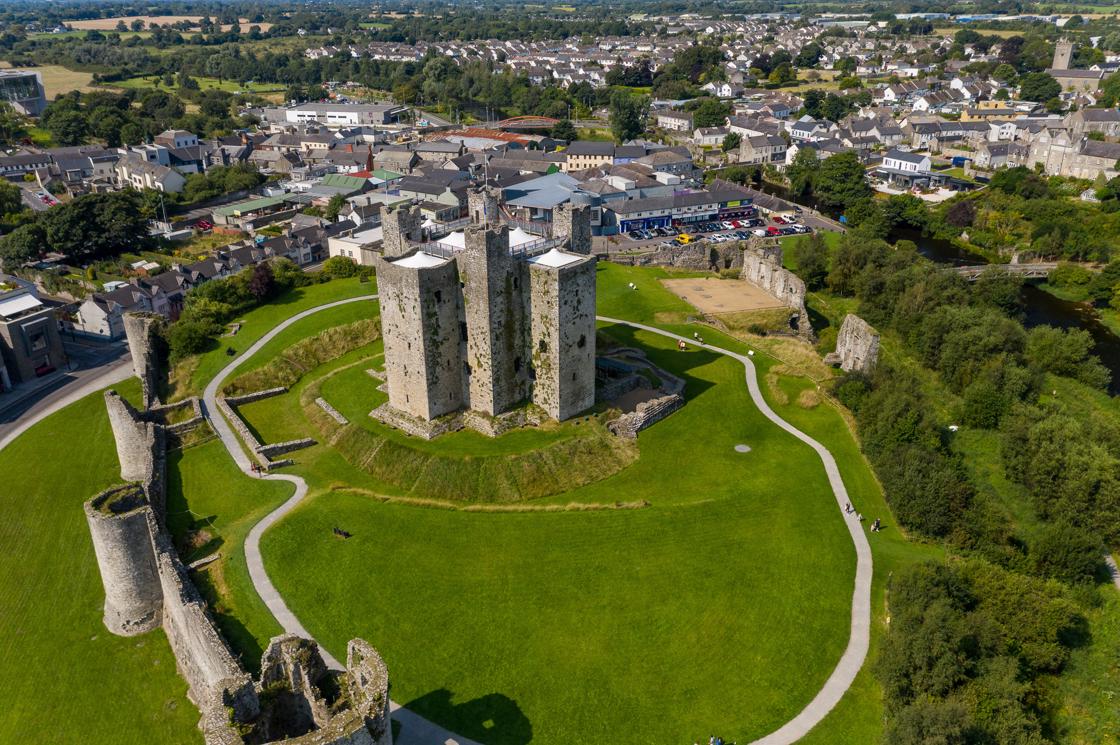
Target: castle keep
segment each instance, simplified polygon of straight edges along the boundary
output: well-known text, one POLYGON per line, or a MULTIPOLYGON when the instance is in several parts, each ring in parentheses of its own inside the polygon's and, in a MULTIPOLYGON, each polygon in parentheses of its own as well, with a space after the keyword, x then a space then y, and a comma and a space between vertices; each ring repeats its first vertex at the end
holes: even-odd
POLYGON ((595 258, 591 256, 590 208, 567 205, 557 209, 549 237, 536 237, 502 223, 495 195, 482 188, 469 194, 470 223, 456 241, 415 245, 418 211, 405 207, 390 210, 383 219, 385 255, 377 264, 389 404, 372 412, 377 418, 427 438, 446 430, 430 423, 461 411, 468 426, 506 414, 531 401, 553 419, 565 420, 593 406, 595 397, 595 258))

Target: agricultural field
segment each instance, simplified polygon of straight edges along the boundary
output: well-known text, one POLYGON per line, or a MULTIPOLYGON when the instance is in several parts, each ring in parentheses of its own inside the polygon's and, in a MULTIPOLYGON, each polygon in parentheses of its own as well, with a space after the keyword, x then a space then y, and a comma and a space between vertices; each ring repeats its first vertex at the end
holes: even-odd
MULTIPOLYGON (((89 30, 110 31, 115 30, 120 22, 130 27, 133 22, 138 20, 144 23, 145 27, 155 24, 162 26, 170 26, 181 21, 189 21, 196 24, 204 17, 196 15, 161 15, 157 16, 145 15, 107 18, 85 19, 65 21, 65 25, 74 30, 89 30)), ((243 18, 238 20, 242 30, 247 31, 252 24, 258 26, 262 32, 270 30, 273 24, 265 22, 251 23, 247 18, 243 18)), ((230 24, 223 24, 220 30, 227 31, 231 28, 230 24)))
MULTIPOLYGON (((42 78, 46 96, 50 100, 61 94, 76 90, 87 92, 97 89, 92 84, 92 74, 87 72, 73 71, 59 65, 44 65, 39 67, 20 68, 39 72, 42 78)), ((0 61, 0 67, 6 68, 11 67, 10 63, 0 61)))

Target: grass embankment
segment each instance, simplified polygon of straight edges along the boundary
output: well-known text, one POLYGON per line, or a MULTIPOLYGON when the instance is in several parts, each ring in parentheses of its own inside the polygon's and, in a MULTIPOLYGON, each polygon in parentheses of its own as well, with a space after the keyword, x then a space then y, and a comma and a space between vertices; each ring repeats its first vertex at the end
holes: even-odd
MULTIPOLYGON (((246 313, 240 318, 241 328, 235 336, 221 336, 209 351, 180 361, 172 372, 170 402, 201 393, 207 383, 237 355, 241 353, 282 321, 304 310, 320 305, 343 299, 377 293, 374 282, 361 283, 356 279, 342 279, 295 289, 272 301, 246 313)), ((297 329, 298 322, 272 340, 263 352, 275 345, 282 349, 285 342, 291 343, 308 334, 297 329)), ((364 316, 349 316, 347 322, 376 314, 369 304, 359 302, 343 306, 350 313, 364 313, 364 316)), ((243 373, 264 363, 256 357, 238 372, 243 373)), ((307 322, 311 328, 316 328, 318 314, 307 322)), ((332 313, 338 309, 323 312, 332 313)))
MULTIPOLYGON (((104 593, 81 503, 119 480, 119 465, 102 398, 97 393, 44 420, 0 452, 0 511, 5 517, 0 523, 0 663, 0 697, 5 703, 0 715, 0 742, 69 742, 146 745, 154 742, 201 743, 197 710, 186 698, 186 683, 177 674, 174 659, 162 630, 127 639, 110 634, 102 623, 104 593)), ((136 397, 139 384, 132 382, 117 388, 136 397)))

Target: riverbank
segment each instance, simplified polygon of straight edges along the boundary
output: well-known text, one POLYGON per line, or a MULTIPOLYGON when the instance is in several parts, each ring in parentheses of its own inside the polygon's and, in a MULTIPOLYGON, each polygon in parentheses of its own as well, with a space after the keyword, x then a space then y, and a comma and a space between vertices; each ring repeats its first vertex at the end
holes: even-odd
POLYGON ((1109 307, 1096 307, 1089 302, 1084 288, 1057 287, 1047 282, 1037 284, 1038 289, 1064 301, 1080 304, 1114 334, 1120 337, 1120 310, 1109 307))

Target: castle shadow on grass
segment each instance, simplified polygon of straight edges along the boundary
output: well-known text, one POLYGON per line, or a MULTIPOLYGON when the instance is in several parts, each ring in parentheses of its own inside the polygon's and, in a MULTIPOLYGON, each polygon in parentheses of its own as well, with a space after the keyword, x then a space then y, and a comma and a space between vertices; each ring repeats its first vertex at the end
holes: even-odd
POLYGON ((525 745, 533 740, 533 727, 514 699, 499 693, 488 694, 460 704, 453 703, 453 693, 446 689, 438 689, 408 702, 404 707, 428 719, 450 725, 455 732, 470 739, 489 745, 525 745))

